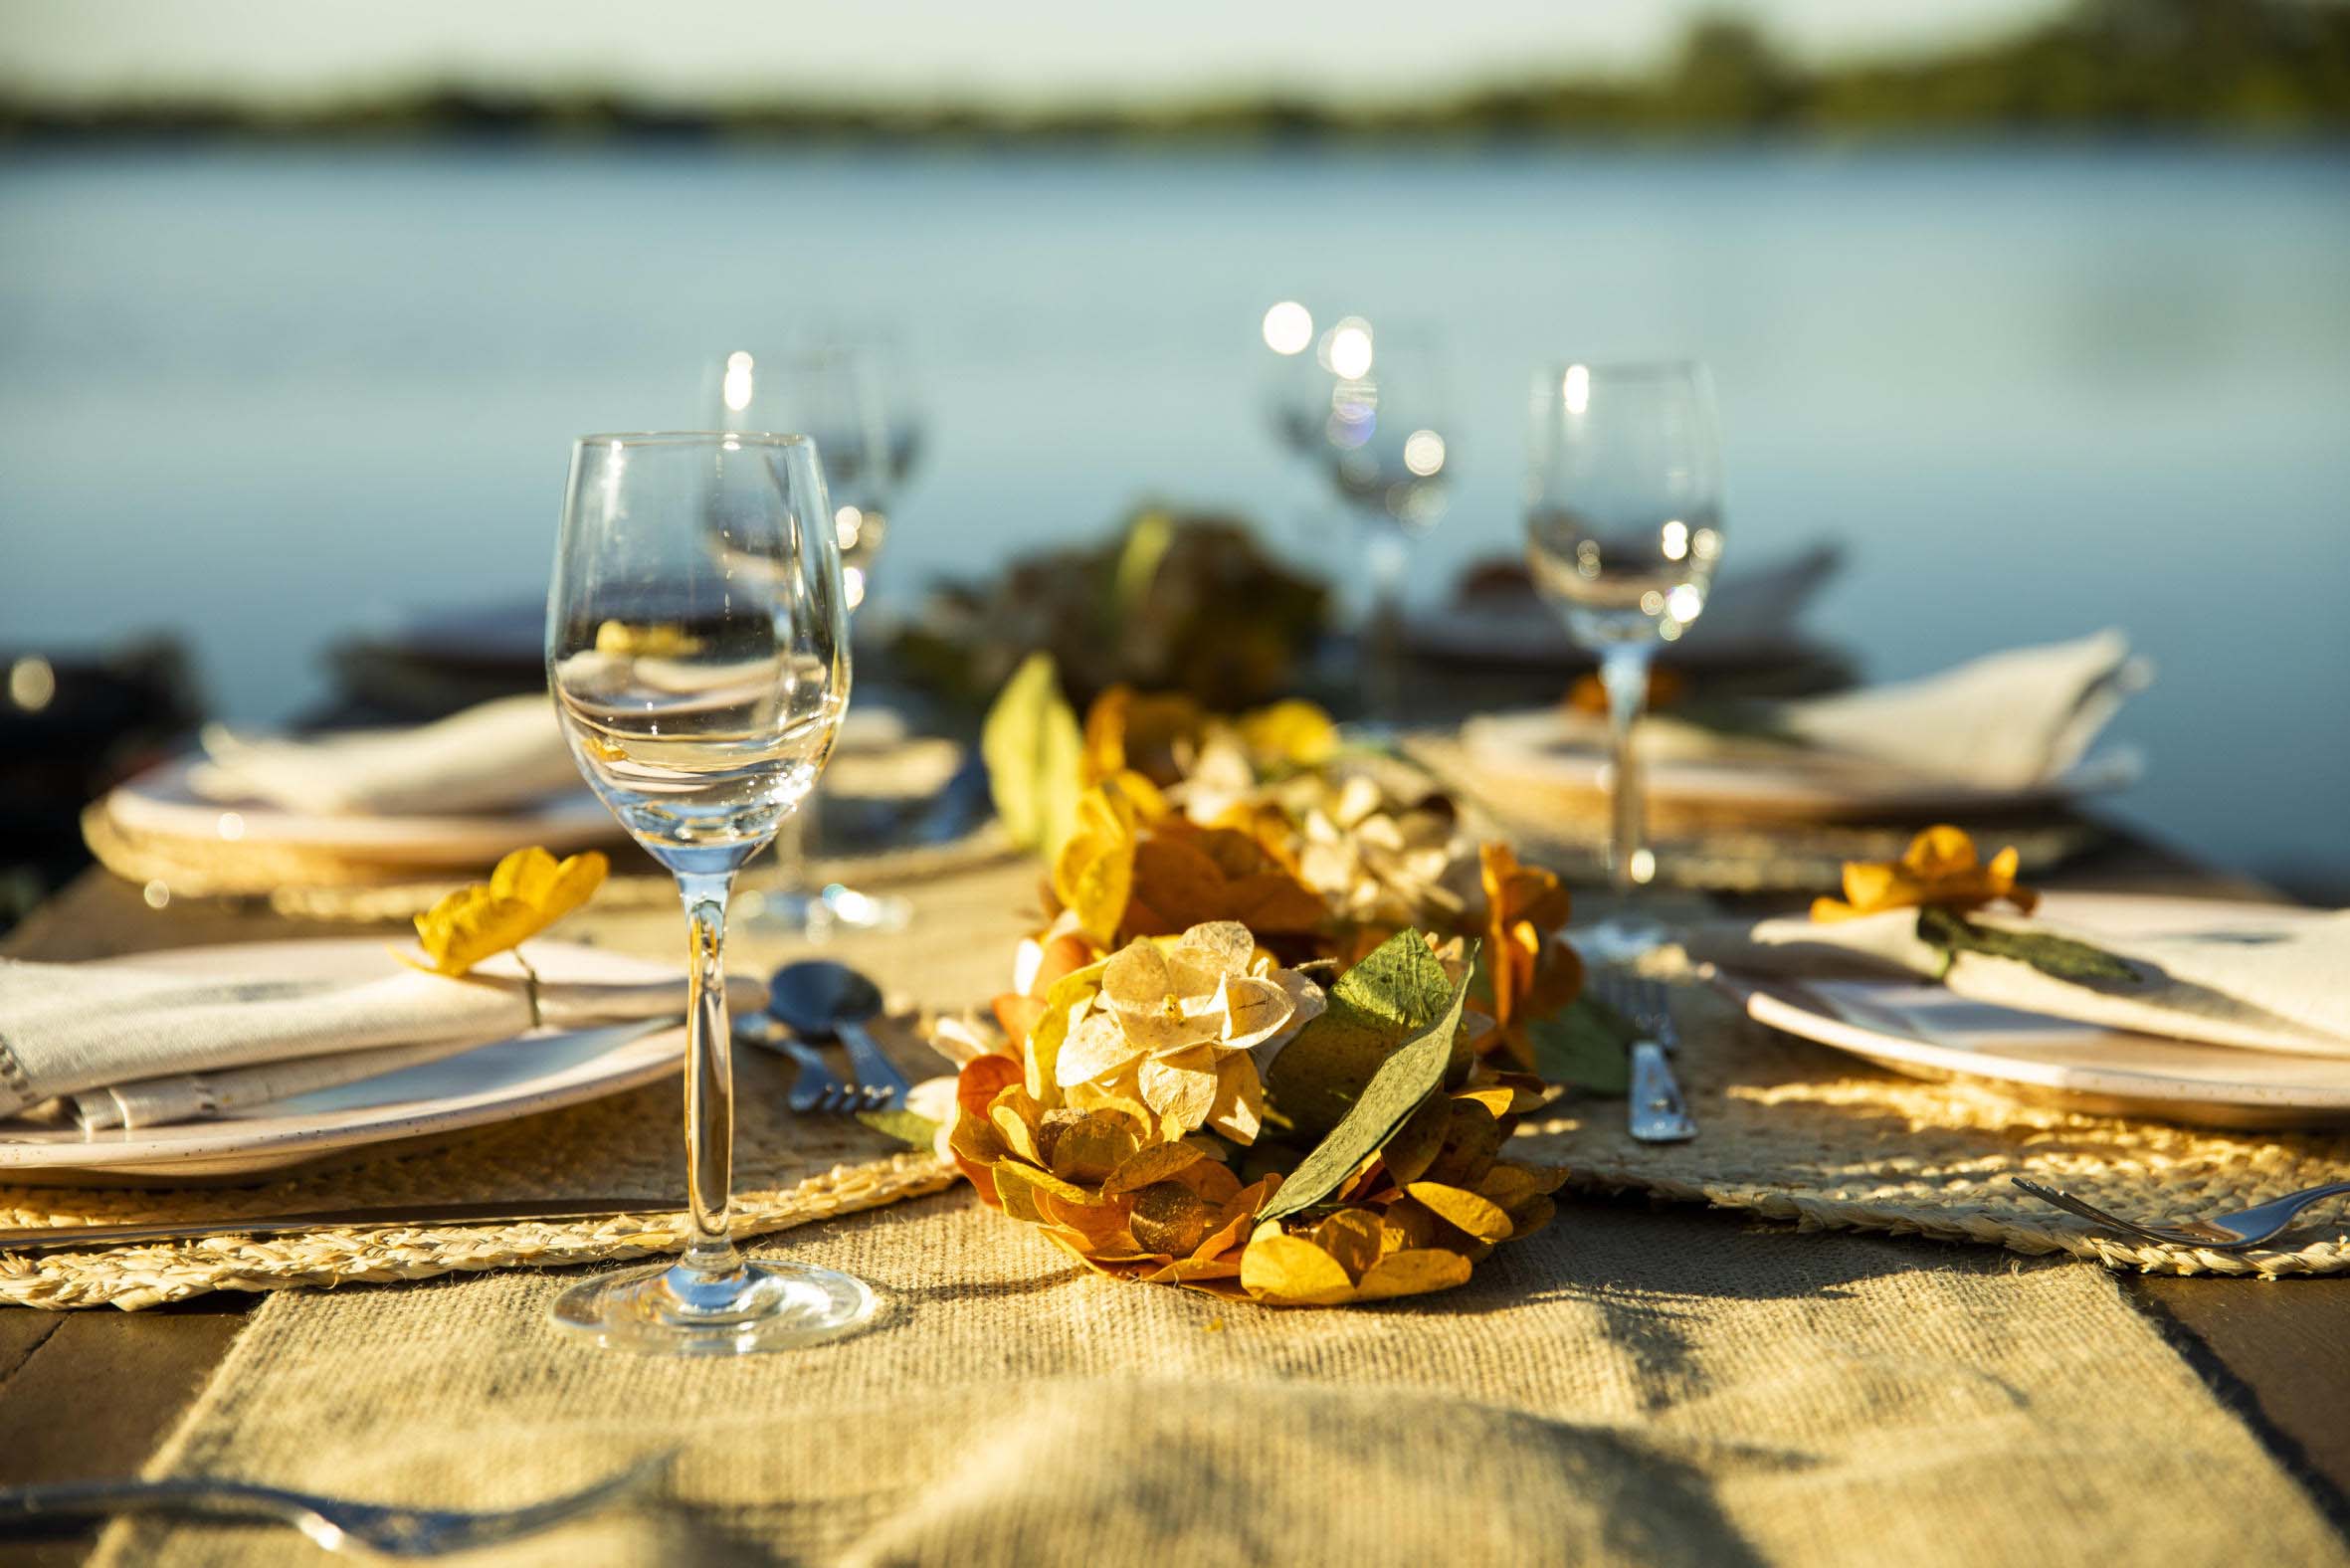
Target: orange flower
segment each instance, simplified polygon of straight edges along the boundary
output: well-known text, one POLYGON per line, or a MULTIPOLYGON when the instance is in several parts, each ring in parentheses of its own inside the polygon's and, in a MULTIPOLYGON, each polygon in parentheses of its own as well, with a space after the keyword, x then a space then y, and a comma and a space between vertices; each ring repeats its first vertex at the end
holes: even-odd
POLYGON ((1082 777, 1085 784, 1095 783, 1129 769, 1163 786, 1181 779, 1208 723, 1206 711, 1193 698, 1179 693, 1145 694, 1122 683, 1103 691, 1088 708, 1083 727, 1082 777))
POLYGON ((2012 845, 1998 853, 1987 866, 1981 863, 1974 843, 1962 829, 1939 824, 1919 832, 1898 862, 1847 862, 1843 876, 1845 899, 1818 897, 1811 910, 1814 921, 1836 921, 1902 907, 1936 906, 1971 910, 2003 898, 2027 914, 2037 905, 2038 894, 2016 882, 2020 855, 2012 845))
POLYGON ((1526 1025, 1534 1019, 1548 1017, 1574 999, 1581 987, 1583 972, 1579 954, 1555 935, 1570 916, 1570 898, 1556 877, 1544 870, 1519 864, 1506 843, 1490 842, 1479 846, 1480 877, 1486 901, 1483 954, 1491 982, 1493 1011, 1500 1046, 1522 1067, 1532 1068, 1533 1052, 1526 1025))

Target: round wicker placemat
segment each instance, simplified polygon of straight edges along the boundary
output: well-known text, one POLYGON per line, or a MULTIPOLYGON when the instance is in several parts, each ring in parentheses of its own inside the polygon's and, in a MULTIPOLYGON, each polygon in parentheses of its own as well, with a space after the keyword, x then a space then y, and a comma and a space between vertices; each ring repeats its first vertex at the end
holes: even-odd
MULTIPOLYGON (((417 1153, 295 1174, 257 1187, 137 1190, 0 1187, 0 1226, 189 1223, 344 1208, 543 1198, 683 1195, 684 1178, 678 1083, 665 1081, 595 1102, 513 1121, 417 1153)), ((685 1241, 683 1213, 673 1211, 617 1219, 477 1226, 339 1229, 0 1257, 0 1301, 59 1309, 102 1304, 135 1309, 221 1289, 262 1290, 428 1277, 454 1272, 624 1259, 682 1251, 685 1241)), ((791 1114, 783 1105, 789 1067, 764 1052, 738 1054, 733 1220, 737 1236, 754 1237, 943 1189, 955 1179, 953 1167, 845 1117, 791 1114)), ((898 1020, 889 1044, 912 1076, 946 1071, 898 1020)))
POLYGON ((2230 1212, 2340 1178, 2350 1167, 2350 1131, 2234 1132, 2090 1115, 2009 1099, 1969 1085, 1909 1078, 1754 1024, 1717 991, 1692 983, 1669 949, 1653 970, 1673 981, 1673 1011, 1683 1042, 1673 1062, 1700 1135, 1685 1144, 1643 1144, 1629 1137, 1622 1101, 1568 1097, 1521 1126, 1525 1155, 1568 1166, 1571 1186, 1594 1191, 1644 1191, 1664 1199, 1705 1202, 1817 1228, 1873 1230, 2003 1246, 2026 1255, 2063 1252, 2114 1268, 2177 1274, 2288 1275, 2350 1274, 2350 1201, 2312 1208, 2272 1246, 2232 1253, 2121 1241, 2026 1196, 2008 1181, 2018 1174, 2068 1191, 2099 1208, 2152 1225, 2230 1212))
MULTIPOLYGON (((1962 1085, 1908 1079, 1750 1023, 1719 994, 1678 977, 1673 1004, 1685 1043, 1675 1062, 1701 1134, 1684 1145, 1644 1145, 1629 1138, 1622 1101, 1570 1095, 1520 1128, 1524 1156, 1566 1165, 1572 1187, 1712 1204, 1817 1228, 1872 1230, 2077 1256, 2110 1267, 2158 1273, 2280 1275, 2350 1274, 2350 1206, 2314 1209, 2275 1246, 2236 1253, 2142 1245, 2110 1238, 2014 1190, 2011 1174, 2050 1182, 2115 1212, 2154 1221, 2224 1212, 2335 1178, 2350 1165, 2350 1131, 2238 1135, 2020 1104, 1962 1085)), ((0 1188, 0 1225, 156 1223, 379 1204, 682 1191, 676 1085, 666 1083, 469 1136, 439 1150, 295 1176, 261 1188, 149 1191, 0 1188)), ((305 1233, 0 1258, 0 1301, 58 1308, 110 1304, 131 1309, 220 1289, 264 1290, 645 1256, 683 1247, 681 1215, 616 1220, 305 1233)), ((782 1064, 755 1051, 739 1058, 735 1223, 746 1238, 946 1188, 953 1169, 849 1120, 787 1113, 782 1064)), ((943 1071, 899 1020, 890 1045, 914 1076, 943 1071)))

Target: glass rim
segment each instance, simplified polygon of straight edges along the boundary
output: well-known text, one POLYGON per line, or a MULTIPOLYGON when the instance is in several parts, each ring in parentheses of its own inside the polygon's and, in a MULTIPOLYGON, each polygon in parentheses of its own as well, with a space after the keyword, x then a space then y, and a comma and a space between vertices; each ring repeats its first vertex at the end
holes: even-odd
POLYGON ((575 448, 602 447, 715 446, 731 442, 738 446, 746 444, 770 448, 783 448, 814 445, 814 438, 805 434, 726 430, 599 432, 577 436, 574 441, 575 448))

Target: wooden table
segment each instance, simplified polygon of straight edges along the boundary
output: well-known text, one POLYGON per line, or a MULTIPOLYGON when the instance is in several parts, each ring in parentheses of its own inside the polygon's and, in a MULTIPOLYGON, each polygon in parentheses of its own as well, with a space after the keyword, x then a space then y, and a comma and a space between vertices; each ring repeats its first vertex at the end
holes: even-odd
MULTIPOLYGON (((0 1309, 0 1485, 122 1474, 136 1471, 169 1432, 235 1337, 252 1297, 220 1293, 137 1314, 101 1309, 65 1313, 0 1309)), ((2284 1469, 2305 1486, 2336 1525, 2350 1535, 2350 1280, 2127 1276, 2124 1290, 2222 1401, 2238 1412, 2284 1469)), ((294 927, 267 912, 181 906, 152 911, 129 886, 94 872, 37 912, 0 947, 16 957, 64 958, 287 935, 294 927)), ((2210 873, 2147 845, 2120 842, 2057 879, 2066 887, 2259 898, 2274 897, 2258 885, 2210 873)), ((1645 1217, 1661 1240, 1695 1249, 1718 1244, 1727 1228, 1768 1228, 1765 1222, 1683 1206, 1664 1206, 1645 1217)), ((95 1531, 62 1527, 32 1538, 0 1542, 0 1568, 71 1563, 86 1557, 95 1531)), ((1886 1236, 1869 1245, 1930 1255, 1958 1245, 1886 1236)), ((1578 1198, 1562 1202, 1562 1222, 1615 1207, 1608 1199, 1578 1198)), ((1649 1209, 1648 1199, 1618 1200, 1649 1209)))

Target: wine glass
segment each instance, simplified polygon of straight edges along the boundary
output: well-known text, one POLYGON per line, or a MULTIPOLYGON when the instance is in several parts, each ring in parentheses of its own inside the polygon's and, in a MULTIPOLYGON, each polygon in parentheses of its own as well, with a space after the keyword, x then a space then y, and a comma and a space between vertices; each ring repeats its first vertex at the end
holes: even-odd
POLYGON ((726 354, 719 368, 719 425, 727 429, 806 433, 814 440, 831 490, 848 606, 854 612, 868 595, 874 564, 889 532, 893 502, 918 456, 920 431, 899 359, 890 346, 879 338, 859 341, 815 341, 757 353, 741 348, 726 354))
POLYGON ((1441 353, 1432 336, 1409 329, 1381 328, 1354 315, 1335 322, 1318 344, 1318 359, 1330 375, 1318 446, 1326 476, 1363 530, 1369 594, 1363 667, 1367 704, 1376 716, 1398 717, 1403 678, 1403 599, 1413 541, 1441 519, 1448 501, 1451 422, 1441 353))
POLYGON ((861 1280, 826 1269, 742 1258, 727 1229, 733 1120, 730 1040, 722 967, 726 909, 735 875, 814 789, 849 701, 850 657, 839 545, 814 445, 802 436, 694 433, 586 436, 576 443, 549 598, 545 663, 562 729, 583 776, 631 836, 677 877, 687 920, 690 989, 685 1098, 690 1243, 679 1262, 599 1277, 566 1290, 552 1306, 555 1323, 608 1345, 671 1354, 730 1354, 806 1345, 848 1331, 872 1314, 876 1298, 861 1280))
MULTIPOLYGON (((814 441, 833 501, 833 522, 842 557, 845 605, 854 612, 869 595, 875 563, 890 529, 894 498, 918 455, 919 430, 900 357, 886 339, 876 337, 853 340, 809 339, 762 351, 735 349, 717 363, 717 421, 725 429, 807 433, 814 441)), ((896 928, 910 919, 910 905, 902 898, 865 893, 838 883, 812 890, 804 884, 805 847, 814 840, 821 801, 813 801, 785 830, 777 850, 778 885, 756 891, 753 917, 765 928, 780 927, 820 941, 841 928, 896 928)))
POLYGON ((1711 379, 1702 364, 1679 362, 1612 365, 1561 364, 1536 372, 1532 396, 1525 524, 1529 565, 1536 587, 1561 610, 1570 637, 1598 656, 1609 706, 1612 754, 1609 871, 1619 892, 1653 880, 1656 860, 1645 842, 1643 794, 1633 741, 1646 702, 1651 663, 1660 644, 1677 640, 1701 612, 1723 547, 1722 481, 1711 379))

